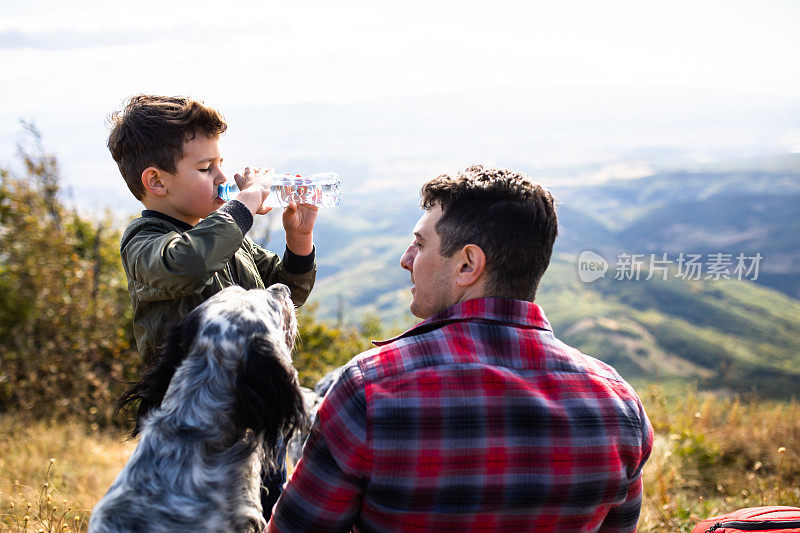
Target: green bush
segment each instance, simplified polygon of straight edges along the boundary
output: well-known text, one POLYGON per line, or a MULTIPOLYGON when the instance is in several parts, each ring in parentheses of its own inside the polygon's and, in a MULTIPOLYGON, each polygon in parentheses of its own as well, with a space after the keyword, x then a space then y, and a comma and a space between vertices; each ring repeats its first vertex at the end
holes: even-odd
POLYGON ((377 317, 369 314, 358 329, 344 326, 335 327, 317 320, 315 316, 317 304, 308 304, 299 311, 299 341, 295 349, 294 362, 299 374, 301 384, 312 389, 316 382, 328 372, 346 363, 354 356, 367 349, 373 347, 369 340, 382 338, 383 330, 377 317))
MULTIPOLYGON (((20 147, 19 152, 25 175, 18 176, 6 169, 0 169, 0 413, 19 409, 37 417, 77 416, 98 427, 125 422, 115 416, 115 402, 130 382, 137 380, 141 363, 132 333, 132 311, 119 253, 120 229, 114 227, 110 215, 96 221, 65 206, 59 197, 60 176, 56 158, 43 150, 39 134, 33 126, 25 125, 28 141, 34 148, 20 147)), ((295 360, 302 384, 311 387, 321 377, 370 346, 369 339, 381 336, 381 325, 376 317, 368 317, 360 329, 337 327, 317 322, 313 303, 299 311, 300 335, 295 360)))
POLYGON ((127 381, 133 379, 138 360, 132 337, 129 300, 118 251, 119 231, 114 229, 108 215, 102 220, 90 220, 67 208, 59 199, 59 171, 56 159, 42 150, 37 130, 27 125, 27 133, 35 149, 20 148, 19 152, 26 174, 18 177, 8 170, 0 170, 0 410, 21 409, 38 416, 79 415, 101 426, 112 421, 115 401, 127 381))

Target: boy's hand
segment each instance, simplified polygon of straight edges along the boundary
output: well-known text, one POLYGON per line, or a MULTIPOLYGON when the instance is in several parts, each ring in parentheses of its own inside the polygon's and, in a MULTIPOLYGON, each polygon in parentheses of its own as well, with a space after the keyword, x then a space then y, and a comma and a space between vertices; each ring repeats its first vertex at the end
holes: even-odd
POLYGON ((272 208, 265 205, 268 196, 270 192, 270 187, 272 179, 271 173, 257 168, 253 169, 246 167, 243 175, 235 174, 234 179, 241 192, 235 198, 244 203, 253 214, 267 214, 272 208))
POLYGON ((283 213, 282 219, 284 228, 286 233, 286 244, 290 251, 299 256, 305 256, 309 254, 313 251, 313 229, 317 215, 318 207, 310 204, 298 204, 292 201, 286 208, 283 213))

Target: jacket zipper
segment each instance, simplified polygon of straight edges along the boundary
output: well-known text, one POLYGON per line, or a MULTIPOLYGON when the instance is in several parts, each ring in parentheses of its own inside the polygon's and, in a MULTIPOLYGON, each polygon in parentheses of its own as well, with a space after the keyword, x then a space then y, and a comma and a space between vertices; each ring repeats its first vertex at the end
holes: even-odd
POLYGON ((237 285, 237 283, 234 279, 230 263, 230 259, 229 261, 226 261, 225 266, 226 266, 226 270, 228 274, 230 282, 234 285, 237 285))
POLYGON ((754 522, 736 521, 720 522, 713 524, 710 528, 706 530, 706 533, 710 533, 722 528, 736 528, 745 531, 765 531, 789 528, 800 528, 800 520, 769 520, 754 522))

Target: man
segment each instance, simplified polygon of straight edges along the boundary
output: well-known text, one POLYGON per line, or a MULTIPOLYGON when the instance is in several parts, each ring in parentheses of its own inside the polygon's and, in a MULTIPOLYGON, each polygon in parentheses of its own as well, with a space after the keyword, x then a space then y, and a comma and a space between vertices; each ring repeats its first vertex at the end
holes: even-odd
POLYGON ((472 167, 454 177, 444 175, 425 184, 421 192, 424 212, 414 230, 414 240, 402 256, 401 266, 412 274, 412 313, 425 320, 404 334, 358 356, 345 366, 320 408, 300 462, 273 514, 270 531, 601 531, 635 531, 642 495, 641 472, 652 446, 652 428, 634 391, 611 367, 557 341, 540 307, 533 302, 540 279, 548 265, 558 228, 553 197, 550 193, 514 172, 472 167))

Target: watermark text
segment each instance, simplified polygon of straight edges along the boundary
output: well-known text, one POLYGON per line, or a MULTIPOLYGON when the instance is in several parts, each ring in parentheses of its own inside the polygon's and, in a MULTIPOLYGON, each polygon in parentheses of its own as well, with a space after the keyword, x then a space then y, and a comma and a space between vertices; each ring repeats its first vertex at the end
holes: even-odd
MULTIPOLYGON (((759 252, 754 254, 717 252, 704 254, 679 252, 681 253, 620 253, 616 258, 616 262, 613 267, 613 279, 618 281, 659 279, 704 280, 742 280, 757 281, 763 257, 759 252)), ((581 252, 578 258, 578 273, 581 281, 588 283, 604 277, 611 267, 606 259, 597 253, 588 250, 581 252)))

